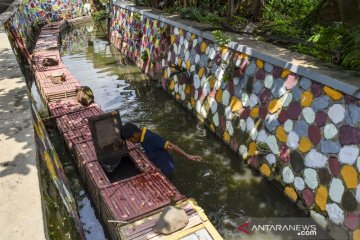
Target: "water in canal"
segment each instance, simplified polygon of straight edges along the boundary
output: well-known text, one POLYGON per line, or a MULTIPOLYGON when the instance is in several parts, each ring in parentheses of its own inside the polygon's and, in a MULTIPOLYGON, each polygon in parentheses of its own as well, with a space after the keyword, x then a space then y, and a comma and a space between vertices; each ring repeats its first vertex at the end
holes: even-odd
POLYGON ((237 218, 248 217, 298 217, 306 215, 281 194, 275 187, 257 173, 249 169, 236 154, 212 133, 190 113, 179 104, 163 90, 150 85, 144 80, 145 77, 138 68, 133 65, 118 65, 112 54, 109 42, 102 37, 94 36, 92 26, 85 26, 62 35, 62 59, 64 63, 81 84, 91 87, 94 93, 96 102, 106 111, 118 108, 123 122, 130 121, 136 124, 144 126, 161 135, 190 153, 203 156, 204 162, 196 163, 174 155, 176 170, 172 181, 182 194, 195 199, 205 212, 220 233, 227 239, 237 239, 239 235, 236 229, 237 218))

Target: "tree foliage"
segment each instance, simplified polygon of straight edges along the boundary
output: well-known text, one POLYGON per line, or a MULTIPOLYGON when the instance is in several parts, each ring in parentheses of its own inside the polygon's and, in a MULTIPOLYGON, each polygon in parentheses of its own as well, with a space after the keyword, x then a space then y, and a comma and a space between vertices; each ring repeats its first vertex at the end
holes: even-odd
POLYGON ((219 27, 224 28, 228 31, 242 32, 251 22, 255 23, 255 29, 252 33, 260 39, 303 53, 308 54, 323 60, 337 64, 347 68, 360 70, 360 0, 219 0, 215 1, 211 0, 136 0, 138 4, 161 8, 165 11, 178 14, 183 18, 189 19, 219 27))

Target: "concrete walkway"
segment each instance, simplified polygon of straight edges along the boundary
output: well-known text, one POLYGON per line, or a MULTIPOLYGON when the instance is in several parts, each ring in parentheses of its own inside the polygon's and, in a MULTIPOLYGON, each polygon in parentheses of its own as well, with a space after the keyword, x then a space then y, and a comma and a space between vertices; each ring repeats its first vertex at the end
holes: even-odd
POLYGON ((34 239, 38 240, 45 239, 44 231, 43 216, 41 201, 38 172, 35 159, 36 155, 30 107, 25 80, 16 61, 5 33, 0 28, 0 204, 0 239, 34 239))

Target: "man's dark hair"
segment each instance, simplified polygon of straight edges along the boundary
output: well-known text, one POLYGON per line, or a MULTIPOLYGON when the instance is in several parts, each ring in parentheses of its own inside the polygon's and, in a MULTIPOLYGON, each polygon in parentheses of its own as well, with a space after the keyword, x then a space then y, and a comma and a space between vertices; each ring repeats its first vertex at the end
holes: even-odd
POLYGON ((134 136, 134 133, 140 132, 142 130, 134 124, 129 122, 125 124, 122 127, 121 133, 121 137, 124 139, 128 139, 134 136))

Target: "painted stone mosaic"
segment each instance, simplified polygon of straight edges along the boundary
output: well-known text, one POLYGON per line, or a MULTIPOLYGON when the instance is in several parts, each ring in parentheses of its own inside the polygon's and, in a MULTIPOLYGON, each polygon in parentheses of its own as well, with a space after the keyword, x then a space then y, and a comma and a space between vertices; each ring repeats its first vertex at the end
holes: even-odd
POLYGON ((32 48, 32 46, 35 42, 35 32, 33 27, 37 25, 39 26, 50 21, 57 21, 66 18, 72 18, 80 16, 83 14, 83 0, 66 0, 48 1, 42 0, 38 1, 32 0, 22 0, 11 16, 4 22, 5 29, 11 45, 17 57, 18 61, 21 61, 21 55, 26 55, 32 48))
POLYGON ((160 80, 164 89, 208 126, 211 131, 218 136, 253 167, 259 169, 263 176, 273 178, 278 173, 284 186, 284 193, 293 201, 302 201, 307 208, 312 210, 314 218, 342 225, 344 229, 358 232, 360 192, 359 177, 360 159, 359 155, 360 133, 360 108, 358 100, 334 89, 280 67, 229 48, 219 46, 211 40, 203 38, 185 30, 114 5, 111 27, 111 41, 120 51, 130 57, 147 73, 153 78, 160 80))

